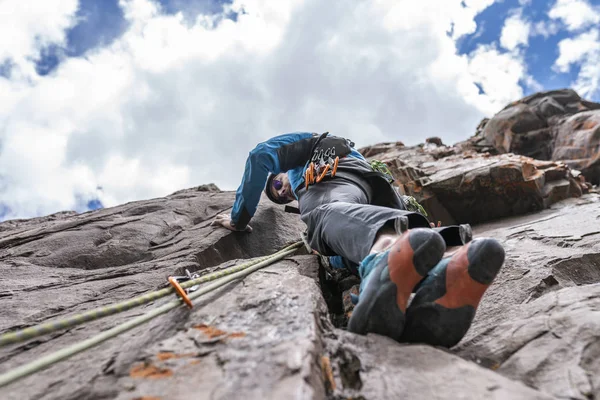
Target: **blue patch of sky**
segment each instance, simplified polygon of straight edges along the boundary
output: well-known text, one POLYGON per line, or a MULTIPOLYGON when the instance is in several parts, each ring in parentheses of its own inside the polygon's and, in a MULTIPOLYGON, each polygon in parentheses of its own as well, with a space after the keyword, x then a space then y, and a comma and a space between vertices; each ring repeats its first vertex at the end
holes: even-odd
POLYGON ((485 92, 482 85, 479 83, 476 82, 474 83, 475 85, 478 89, 478 94, 483 95, 481 94, 485 94, 485 92))
POLYGON ((100 200, 96 198, 89 199, 88 197, 84 197, 80 195, 76 195, 75 211, 79 213, 100 209, 105 207, 100 200))
POLYGON ((12 64, 10 60, 7 60, 2 63, 0 63, 0 77, 9 78, 10 78, 11 68, 12 70, 12 64))
POLYGON ((4 221, 9 214, 11 213, 11 209, 7 206, 3 204, 0 204, 0 221, 4 221))
POLYGON ((50 46, 44 49, 36 63, 36 71, 41 75, 46 75, 50 73, 67 57, 80 56, 90 49, 109 44, 123 33, 129 24, 124 18, 123 10, 119 7, 118 0, 79 0, 79 8, 76 15, 77 23, 74 27, 68 30, 66 36, 66 47, 50 46))
POLYGON ((560 41, 570 36, 568 32, 564 31, 560 31, 556 34, 545 38, 542 36, 536 36, 530 37, 529 46, 525 53, 525 60, 528 66, 529 71, 534 77, 545 89, 550 90, 570 87, 576 79, 580 68, 576 65, 572 65, 569 72, 565 73, 561 73, 553 69, 554 64, 559 55, 558 44, 560 41))
MULTIPOLYGON (((468 54, 475 50, 480 45, 493 45, 501 52, 506 50, 501 48, 499 42, 502 29, 506 20, 515 9, 523 8, 523 17, 534 24, 541 21, 550 22, 547 13, 555 2, 544 0, 533 0, 529 5, 521 6, 518 0, 506 0, 495 2, 475 17, 477 28, 476 32, 457 40, 457 49, 459 54, 468 54)), ((529 43, 523 53, 529 74, 546 90, 550 90, 571 87, 579 72, 579 67, 575 65, 566 73, 557 72, 552 67, 559 55, 558 43, 562 40, 571 36, 572 34, 563 29, 546 37, 539 34, 530 35, 529 43)), ((522 83, 525 96, 533 93, 537 90, 522 83)))
POLYGON ((101 201, 97 199, 94 199, 87 202, 87 209, 90 210, 95 210, 99 209, 104 208, 104 207, 101 201))
MULTIPOLYGON (((65 48, 57 46, 50 46, 42 51, 36 63, 36 71, 41 75, 46 75, 50 73, 67 57, 79 56, 91 49, 109 44, 123 33, 128 28, 128 23, 125 19, 122 8, 118 4, 118 0, 79 0, 79 7, 76 17, 78 22, 74 27, 67 31, 67 44, 65 48)), ((163 12, 171 15, 181 11, 188 22, 194 24, 197 14, 215 14, 222 13, 225 5, 231 4, 233 0, 154 0, 160 5, 163 12)), ((222 17, 237 21, 239 14, 234 12, 230 12, 222 17)), ((4 70, 0 68, 0 75, 4 70)))
POLYGON ((55 45, 50 46, 45 48, 41 51, 39 60, 35 63, 35 67, 36 71, 39 75, 46 75, 56 68, 59 63, 64 56, 64 50, 59 47, 55 45))
POLYGON ((495 2, 480 13, 474 18, 477 26, 476 32, 472 34, 463 37, 457 41, 457 47, 459 54, 467 54, 475 50, 480 44, 491 44, 498 41, 505 20, 508 15, 510 10, 519 6, 518 0, 507 0, 500 2, 495 2))
MULTIPOLYGON (((559 56, 559 50, 558 46, 559 42, 574 35, 564 29, 560 29, 546 37, 538 33, 534 35, 530 36, 528 47, 525 52, 524 56, 530 72, 538 82, 547 90, 561 89, 571 87, 573 82, 576 80, 580 69, 578 65, 573 65, 568 72, 562 73, 557 71, 552 68, 559 56)), ((531 5, 525 8, 524 16, 534 24, 544 21, 560 25, 560 21, 549 19, 547 14, 556 1, 538 0, 533 0, 531 5)))
POLYGON ((195 16, 199 14, 211 14, 222 13, 224 5, 232 4, 233 0, 158 0, 158 2, 161 6, 162 10, 167 14, 175 14, 180 11, 185 14, 189 14, 195 16))
MULTIPOLYGON (((160 5, 162 10, 165 14, 172 15, 181 12, 183 15, 187 23, 194 24, 198 15, 202 14, 209 15, 220 14, 224 12, 224 8, 225 6, 233 3, 233 0, 156 0, 160 5)), ((236 22, 239 14, 235 12, 230 11, 216 20, 216 25, 224 19, 230 19, 236 22)))
POLYGON ((67 33, 69 55, 77 56, 92 48, 109 44, 123 33, 128 28, 128 23, 124 18, 123 10, 119 5, 117 0, 79 0, 80 7, 78 11, 77 16, 80 22, 71 29, 67 33))

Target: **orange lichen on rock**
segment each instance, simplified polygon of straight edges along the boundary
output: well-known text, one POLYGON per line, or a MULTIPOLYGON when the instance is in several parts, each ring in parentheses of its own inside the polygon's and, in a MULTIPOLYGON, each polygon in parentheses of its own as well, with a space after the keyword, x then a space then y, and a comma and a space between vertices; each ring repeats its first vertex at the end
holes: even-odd
POLYGON ((193 326, 193 328, 199 330, 203 333, 210 338, 226 337, 235 338, 241 338, 247 335, 243 332, 237 332, 229 333, 220 329, 204 324, 202 324, 193 326))
POLYGON ((193 357, 197 354, 192 353, 178 354, 170 352, 159 352, 161 353, 157 353, 157 359, 161 361, 165 361, 171 359, 177 359, 182 358, 193 357))
POLYGON ((159 368, 152 364, 146 363, 142 363, 136 365, 131 368, 130 373, 130 377, 135 378, 147 378, 160 379, 169 377, 173 375, 173 373, 170 369, 164 368, 159 368))
POLYGON ((199 330, 203 333, 210 338, 213 338, 222 336, 227 334, 227 332, 211 326, 203 324, 199 324, 201 325, 197 325, 193 326, 193 328, 199 330))
POLYGON ((592 119, 587 119, 583 124, 583 125, 581 128, 581 129, 586 130, 592 129, 596 127, 598 124, 597 122, 592 119))

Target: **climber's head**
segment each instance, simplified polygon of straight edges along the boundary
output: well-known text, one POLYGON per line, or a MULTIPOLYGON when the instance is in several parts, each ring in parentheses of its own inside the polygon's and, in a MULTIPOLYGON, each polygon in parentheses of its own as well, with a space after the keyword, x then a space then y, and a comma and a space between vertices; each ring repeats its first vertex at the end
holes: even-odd
POLYGON ((265 188, 265 192, 270 200, 278 204, 285 204, 290 202, 296 199, 293 193, 289 179, 287 173, 281 173, 277 174, 270 174, 267 180, 267 183, 265 188))

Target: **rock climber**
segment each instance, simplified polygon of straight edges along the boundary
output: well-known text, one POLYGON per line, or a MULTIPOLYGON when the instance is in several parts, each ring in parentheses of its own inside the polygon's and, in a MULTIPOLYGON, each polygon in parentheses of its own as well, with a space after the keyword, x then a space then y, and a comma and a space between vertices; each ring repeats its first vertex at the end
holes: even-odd
POLYGON ((406 203, 393 187, 389 176, 373 168, 348 139, 325 134, 299 132, 280 135, 257 145, 249 154, 231 214, 219 214, 212 223, 236 231, 253 231, 248 224, 255 212, 263 190, 270 200, 278 204, 287 204, 297 199, 300 217, 307 227, 307 239, 311 248, 322 255, 340 257, 349 265, 356 265, 361 281, 358 300, 348 324, 348 330, 360 334, 374 333, 384 335, 401 342, 418 342, 451 348, 463 338, 470 326, 481 298, 496 276, 504 261, 504 251, 499 242, 491 238, 471 239, 469 225, 434 228, 422 213, 409 210, 406 203), (461 246, 453 254, 445 256, 447 246, 461 246), (414 291, 415 295, 409 305, 409 297, 414 291))

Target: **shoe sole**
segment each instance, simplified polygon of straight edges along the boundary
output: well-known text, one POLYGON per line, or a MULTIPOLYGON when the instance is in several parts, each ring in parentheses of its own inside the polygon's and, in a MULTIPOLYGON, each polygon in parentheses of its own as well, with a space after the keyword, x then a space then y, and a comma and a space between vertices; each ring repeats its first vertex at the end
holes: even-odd
POLYGON ((406 314, 406 328, 401 340, 408 342, 418 342, 450 348, 458 343, 464 336, 470 327, 475 316, 476 310, 486 290, 491 284, 504 263, 504 250, 498 242, 492 239, 476 239, 461 249, 447 261, 440 265, 443 271, 438 273, 435 269, 429 278, 431 282, 423 282, 406 314))
POLYGON ((446 294, 434 302, 449 309, 467 306, 477 307, 483 295, 492 282, 502 266, 504 259, 504 251, 497 241, 488 239, 472 241, 451 258, 446 270, 446 294))
POLYGON ((408 299, 414 288, 442 257, 445 250, 445 245, 442 237, 431 229, 423 228, 417 228, 406 232, 392 245, 386 258, 379 261, 379 265, 371 272, 372 276, 360 296, 360 300, 353 312, 348 327, 349 331, 360 334, 375 333, 390 337, 395 340, 399 340, 405 323, 405 315, 408 299))

